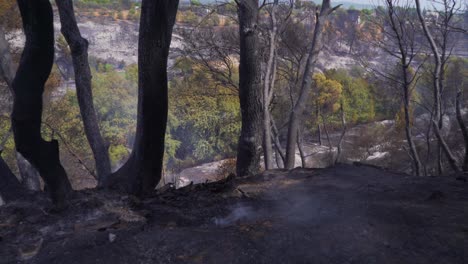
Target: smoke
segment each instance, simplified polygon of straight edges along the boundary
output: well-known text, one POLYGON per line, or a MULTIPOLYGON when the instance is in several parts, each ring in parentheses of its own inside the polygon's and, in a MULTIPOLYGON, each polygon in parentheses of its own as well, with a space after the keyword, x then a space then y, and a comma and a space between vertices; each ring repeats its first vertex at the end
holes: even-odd
POLYGON ((258 215, 257 214, 252 207, 243 205, 242 204, 238 204, 232 208, 230 213, 225 217, 219 218, 217 217, 213 218, 213 223, 214 221, 215 225, 223 227, 235 224, 239 221, 246 220, 250 220, 256 217, 258 215))

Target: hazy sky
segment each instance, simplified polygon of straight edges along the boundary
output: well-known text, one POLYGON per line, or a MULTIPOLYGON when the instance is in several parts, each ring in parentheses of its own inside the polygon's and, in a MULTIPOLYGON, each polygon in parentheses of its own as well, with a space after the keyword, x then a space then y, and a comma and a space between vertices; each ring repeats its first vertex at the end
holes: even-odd
MULTIPOLYGON (((365 4, 376 5, 380 5, 383 3, 382 0, 336 0, 331 2, 347 2, 359 4, 365 4)), ((433 2, 429 0, 420 0, 422 5, 426 7, 432 7, 433 2)), ((405 0, 400 0, 403 2, 405 2, 405 0)), ((461 0, 461 2, 465 1, 467 0, 461 0)), ((412 2, 414 2, 413 0, 412 2)))

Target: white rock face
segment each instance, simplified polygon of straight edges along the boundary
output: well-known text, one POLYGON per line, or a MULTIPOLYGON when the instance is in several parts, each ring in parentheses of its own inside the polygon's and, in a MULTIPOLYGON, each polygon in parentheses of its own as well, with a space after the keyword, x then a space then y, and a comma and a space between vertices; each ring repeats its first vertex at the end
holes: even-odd
MULTIPOLYGON (((104 60, 112 60, 116 62, 124 61, 127 65, 137 63, 138 49, 138 36, 139 24, 131 21, 104 19, 83 19, 77 23, 83 37, 89 41, 89 55, 104 60)), ((25 38, 21 30, 16 30, 7 33, 6 37, 9 42, 10 46, 14 52, 20 52, 24 46, 25 38)), ((181 36, 174 34, 171 45, 171 49, 184 49, 183 40, 181 36)), ((54 19, 54 26, 56 38, 60 32, 61 25, 57 16, 54 19)))

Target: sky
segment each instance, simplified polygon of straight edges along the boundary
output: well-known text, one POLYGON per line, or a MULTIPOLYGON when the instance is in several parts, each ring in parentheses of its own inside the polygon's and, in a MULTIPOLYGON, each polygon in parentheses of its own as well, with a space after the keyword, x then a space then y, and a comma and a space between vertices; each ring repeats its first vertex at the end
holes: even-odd
MULTIPOLYGON (((334 0, 334 1, 332 0, 332 4, 334 2, 346 2, 358 4, 372 5, 373 6, 382 5, 382 0, 334 0)), ((420 1, 422 5, 423 6, 427 8, 432 8, 433 4, 433 2, 429 0, 420 0, 420 1)), ((321 2, 322 1, 316 0, 313 1, 317 2, 321 2)), ((401 1, 404 2, 404 0, 401 1)), ((461 0, 463 1, 465 0, 461 0)))

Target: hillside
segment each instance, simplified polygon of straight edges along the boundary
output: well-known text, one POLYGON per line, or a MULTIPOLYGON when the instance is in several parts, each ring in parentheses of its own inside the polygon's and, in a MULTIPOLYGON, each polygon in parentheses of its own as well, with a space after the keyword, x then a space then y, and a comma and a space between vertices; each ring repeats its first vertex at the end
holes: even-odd
POLYGON ((269 171, 255 177, 230 180, 214 184, 190 186, 177 190, 166 188, 152 198, 142 201, 134 197, 93 190, 77 192, 68 211, 59 214, 48 212, 49 203, 43 198, 36 197, 37 203, 16 202, 0 208, 0 264, 21 261, 29 263, 292 263, 466 263, 468 242, 468 186, 465 177, 414 177, 365 166, 339 165, 328 169, 297 169, 287 172, 279 170, 269 171))

